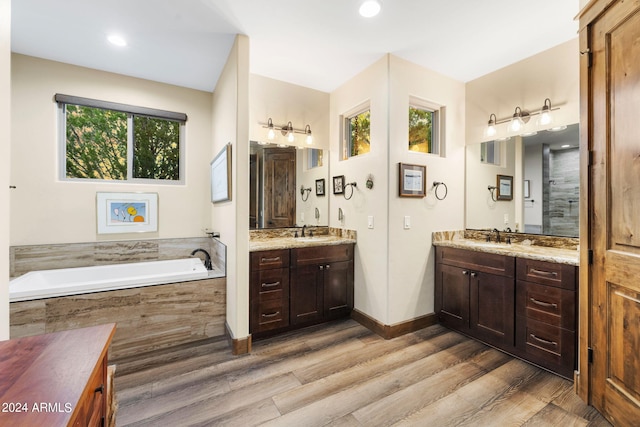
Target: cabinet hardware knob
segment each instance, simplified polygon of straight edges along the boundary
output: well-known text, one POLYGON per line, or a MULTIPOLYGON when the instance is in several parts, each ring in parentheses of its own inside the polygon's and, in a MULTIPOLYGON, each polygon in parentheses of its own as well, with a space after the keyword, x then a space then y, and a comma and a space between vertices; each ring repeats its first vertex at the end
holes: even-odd
POLYGON ((319 268, 320 270, 324 270, 324 266, 322 265, 320 265, 319 268))
POLYGON ((267 314, 265 313, 262 314, 262 317, 267 318, 272 318, 277 316, 281 313, 278 311, 276 312, 267 314))
POLYGON ((274 258, 261 258, 261 262, 273 262, 280 261, 281 258, 280 257, 276 257, 274 258))
POLYGON ((545 307, 551 307, 555 309, 557 309, 558 305, 554 303, 550 303, 542 301, 540 301, 532 297, 530 297, 530 301, 537 305, 545 307))
POLYGON ((543 343, 549 345, 557 346, 557 343, 553 341, 548 340, 541 338, 540 338, 533 334, 530 334, 530 337, 535 340, 543 343))
POLYGON ((478 273, 476 272, 472 272, 471 275, 471 277, 475 277, 474 278, 478 276, 478 273))
POLYGON ((326 269, 330 269, 330 265, 326 265, 326 269))
POLYGON ((263 283, 261 284, 262 288, 274 287, 280 285, 280 281, 273 283, 263 283))
POLYGON ((465 270, 463 270, 462 273, 464 275, 469 275, 469 272, 465 270))
POLYGON ((551 272, 540 270, 539 270, 532 268, 531 270, 530 268, 530 273, 536 275, 547 277, 557 277, 557 272, 551 272))

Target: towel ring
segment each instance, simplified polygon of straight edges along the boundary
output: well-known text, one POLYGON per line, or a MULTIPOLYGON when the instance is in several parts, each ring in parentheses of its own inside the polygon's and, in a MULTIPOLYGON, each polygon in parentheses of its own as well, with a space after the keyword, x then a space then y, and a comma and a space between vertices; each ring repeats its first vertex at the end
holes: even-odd
POLYGON ((444 200, 446 197, 448 193, 448 189, 445 183, 444 182, 440 182, 434 181, 433 184, 435 197, 439 200, 444 200), (445 191, 443 196, 441 198, 438 194, 438 188, 443 185, 445 191))

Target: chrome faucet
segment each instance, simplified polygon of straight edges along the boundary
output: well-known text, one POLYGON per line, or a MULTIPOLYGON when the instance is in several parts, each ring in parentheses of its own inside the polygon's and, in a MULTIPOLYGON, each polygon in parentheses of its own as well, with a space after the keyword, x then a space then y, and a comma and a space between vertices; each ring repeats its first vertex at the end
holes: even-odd
POLYGON ((501 243, 500 233, 498 229, 496 228, 494 228, 492 232, 495 232, 496 234, 496 243, 501 243))
POLYGON ((191 252, 191 256, 194 256, 197 252, 201 252, 204 254, 205 258, 204 265, 207 270, 212 270, 212 264, 210 255, 205 249, 199 248, 191 252))

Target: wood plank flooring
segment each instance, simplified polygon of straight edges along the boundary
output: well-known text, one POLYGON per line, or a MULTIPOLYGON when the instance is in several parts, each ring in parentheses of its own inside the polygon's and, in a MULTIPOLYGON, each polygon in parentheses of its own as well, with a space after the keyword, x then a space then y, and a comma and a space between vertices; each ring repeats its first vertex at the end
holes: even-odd
POLYGON ((572 383, 438 325, 390 340, 384 340, 353 320, 343 320, 298 331, 254 343, 252 354, 233 357, 225 340, 215 339, 118 361, 115 384, 118 402, 117 422, 118 426, 360 426, 577 426, 610 426, 596 410, 584 404, 573 392, 572 383))

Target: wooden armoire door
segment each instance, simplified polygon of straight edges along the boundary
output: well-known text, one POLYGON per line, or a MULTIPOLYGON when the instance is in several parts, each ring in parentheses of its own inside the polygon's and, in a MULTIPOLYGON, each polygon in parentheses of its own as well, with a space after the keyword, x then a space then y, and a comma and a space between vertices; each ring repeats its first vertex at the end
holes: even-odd
POLYGON ((294 226, 295 220, 295 208, 296 198, 295 194, 296 178, 296 153, 295 149, 288 150, 280 148, 275 149, 264 149, 264 228, 285 227, 290 227, 294 226))
POLYGON ((584 195, 589 199, 580 239, 588 258, 591 249, 593 260, 582 279, 586 279, 589 296, 581 301, 588 309, 581 308, 581 314, 587 314, 592 361, 588 369, 590 402, 616 426, 640 426, 640 68, 640 1, 604 0, 592 2, 581 17, 582 85, 582 126, 586 126, 586 145, 580 149, 586 150, 588 186, 584 195))

